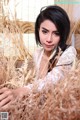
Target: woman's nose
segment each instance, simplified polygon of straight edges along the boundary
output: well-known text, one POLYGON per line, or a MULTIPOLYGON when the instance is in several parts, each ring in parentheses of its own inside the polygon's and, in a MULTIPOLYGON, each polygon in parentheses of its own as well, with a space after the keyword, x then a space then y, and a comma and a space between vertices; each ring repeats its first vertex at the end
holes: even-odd
POLYGON ((46 41, 48 42, 52 42, 52 35, 51 34, 49 35, 48 36, 46 41))

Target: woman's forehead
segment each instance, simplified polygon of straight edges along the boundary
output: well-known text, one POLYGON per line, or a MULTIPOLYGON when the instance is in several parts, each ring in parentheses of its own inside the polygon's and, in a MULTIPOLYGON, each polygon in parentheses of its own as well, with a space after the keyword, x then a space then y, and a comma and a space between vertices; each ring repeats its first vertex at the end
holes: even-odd
POLYGON ((56 26, 55 25, 52 21, 48 20, 45 20, 41 23, 40 28, 43 28, 53 30, 57 30, 56 26))

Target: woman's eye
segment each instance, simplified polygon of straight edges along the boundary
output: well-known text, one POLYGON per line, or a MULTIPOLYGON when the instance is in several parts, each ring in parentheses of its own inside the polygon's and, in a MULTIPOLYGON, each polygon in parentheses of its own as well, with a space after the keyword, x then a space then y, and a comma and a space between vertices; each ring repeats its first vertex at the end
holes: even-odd
POLYGON ((60 33, 58 32, 54 32, 55 35, 60 36, 60 33))
POLYGON ((46 30, 42 30, 42 33, 47 33, 47 31, 46 30))

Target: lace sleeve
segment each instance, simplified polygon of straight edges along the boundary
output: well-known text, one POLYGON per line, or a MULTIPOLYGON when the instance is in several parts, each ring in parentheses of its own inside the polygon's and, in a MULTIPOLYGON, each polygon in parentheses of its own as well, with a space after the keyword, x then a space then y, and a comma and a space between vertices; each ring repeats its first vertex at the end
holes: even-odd
POLYGON ((57 64, 58 65, 70 65, 68 64, 73 63, 74 59, 75 59, 77 54, 76 49, 72 46, 71 46, 65 50, 59 60, 57 64))

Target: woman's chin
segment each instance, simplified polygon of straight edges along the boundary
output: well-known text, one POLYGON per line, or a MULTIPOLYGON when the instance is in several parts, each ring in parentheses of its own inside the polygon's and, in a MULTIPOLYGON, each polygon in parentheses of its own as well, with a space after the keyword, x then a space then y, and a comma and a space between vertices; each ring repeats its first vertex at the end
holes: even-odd
POLYGON ((50 47, 49 48, 48 46, 45 50, 49 52, 50 52, 55 49, 50 47))

